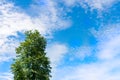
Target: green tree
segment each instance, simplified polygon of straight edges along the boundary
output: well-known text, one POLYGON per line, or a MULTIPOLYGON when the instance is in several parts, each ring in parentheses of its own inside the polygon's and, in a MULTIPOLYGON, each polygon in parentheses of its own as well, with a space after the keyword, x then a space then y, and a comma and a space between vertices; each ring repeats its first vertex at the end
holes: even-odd
POLYGON ((19 47, 17 49, 16 47, 16 52, 17 56, 14 60, 14 62, 11 66, 12 72, 14 75, 14 80, 50 80, 51 74, 50 76, 51 71, 50 62, 48 57, 46 57, 45 49, 46 47, 46 42, 45 38, 41 36, 39 32, 37 30, 33 31, 29 30, 31 31, 26 31, 25 33, 26 37, 25 41, 21 42, 19 47))

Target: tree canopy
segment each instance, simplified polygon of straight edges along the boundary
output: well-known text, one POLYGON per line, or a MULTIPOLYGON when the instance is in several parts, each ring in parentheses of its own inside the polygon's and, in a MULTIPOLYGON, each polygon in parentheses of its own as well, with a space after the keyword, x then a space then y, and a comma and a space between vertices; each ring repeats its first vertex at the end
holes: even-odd
POLYGON ((14 58, 14 62, 11 66, 12 72, 14 75, 14 80, 50 80, 51 74, 50 76, 51 70, 51 68, 49 59, 50 58, 46 57, 45 47, 46 49, 46 41, 44 37, 42 37, 40 33, 36 30, 35 31, 29 30, 31 31, 26 31, 25 33, 26 37, 24 41, 20 43, 20 44, 16 49, 16 53, 17 55, 15 59, 14 58))

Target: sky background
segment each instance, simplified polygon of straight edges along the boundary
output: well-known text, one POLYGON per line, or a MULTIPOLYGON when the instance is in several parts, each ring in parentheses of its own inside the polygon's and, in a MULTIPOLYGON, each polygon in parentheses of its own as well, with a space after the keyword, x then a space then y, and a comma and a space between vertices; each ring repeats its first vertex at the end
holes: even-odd
POLYGON ((52 77, 51 80, 120 80, 120 0, 59 0, 4 0, 0 0, 0 80, 13 80, 13 76, 10 69, 10 66, 12 62, 13 58, 15 58, 15 48, 18 46, 20 42, 24 41, 25 38, 24 31, 37 29, 47 40, 47 47, 46 49, 47 55, 50 59, 52 68, 52 74, 51 72, 52 77))

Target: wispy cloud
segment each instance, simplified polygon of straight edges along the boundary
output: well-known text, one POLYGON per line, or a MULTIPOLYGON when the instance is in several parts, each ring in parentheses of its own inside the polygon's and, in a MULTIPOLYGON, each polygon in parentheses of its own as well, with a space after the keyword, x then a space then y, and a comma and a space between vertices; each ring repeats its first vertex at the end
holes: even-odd
MULTIPOLYGON (((69 47, 68 50, 68 54, 66 55, 69 61, 73 61, 78 60, 82 61, 87 57, 91 57, 89 56, 93 55, 93 47, 88 45, 82 45, 82 46, 74 48, 73 47, 69 47), (68 58, 68 56, 69 56, 69 57, 68 58)), ((67 47, 68 47, 68 46, 67 45, 67 47)), ((65 60, 65 62, 66 62, 66 61, 65 60)))
POLYGON ((115 1, 117 0, 66 0, 68 1, 64 0, 63 1, 65 2, 66 6, 67 6, 71 7, 72 5, 72 7, 78 5, 79 5, 84 8, 86 9, 95 10, 95 9, 99 11, 105 10, 109 8, 117 2, 119 2, 119 0, 115 1))
POLYGON ((98 57, 102 59, 112 59, 118 56, 119 56, 120 52, 119 48, 120 46, 120 30, 119 32, 120 28, 120 24, 118 23, 114 24, 110 24, 106 26, 103 26, 97 31, 94 30, 92 31, 94 35, 98 41, 98 57))
POLYGON ((77 51, 76 49, 74 55, 76 55, 76 58, 78 58, 82 60, 86 57, 89 57, 91 55, 92 51, 92 47, 88 46, 82 46, 78 48, 77 47, 77 51))
POLYGON ((78 48, 77 54, 76 55, 74 51, 74 56, 72 57, 79 56, 79 58, 83 58, 83 60, 86 56, 88 57, 94 53, 95 57, 96 55, 96 60, 95 62, 85 63, 77 65, 71 65, 73 66, 68 65, 64 67, 58 67, 54 74, 56 74, 63 73, 60 75, 56 75, 53 80, 59 79, 60 80, 118 80, 120 79, 119 74, 120 76, 120 62, 119 64, 120 58, 120 49, 119 51, 120 43, 120 34, 119 27, 120 29, 120 25, 119 23, 117 24, 111 24, 102 26, 97 30, 92 30, 93 35, 96 37, 97 42, 96 46, 89 46, 87 47, 85 46, 78 48), (95 49, 95 51, 91 51, 94 49, 95 49))
MULTIPOLYGON (((59 7, 51 0, 47 0, 45 4, 41 6, 40 7, 39 2, 35 1, 36 5, 32 4, 28 11, 30 10, 32 11, 34 15, 32 15, 28 13, 23 11, 19 6, 16 6, 12 3, 6 2, 6 0, 0 2, 0 47, 0 58, 4 58, 5 56, 5 52, 8 55, 10 55, 7 53, 14 53, 14 49, 17 45, 18 47, 19 40, 15 39, 14 40, 11 36, 17 37, 20 35, 16 34, 19 32, 22 33, 27 30, 31 30, 36 29, 40 31, 40 33, 44 35, 49 34, 51 35, 55 30, 58 30, 68 28, 70 26, 70 22, 62 18, 63 17, 59 15, 61 14, 58 10, 59 7), (41 11, 42 10, 44 11, 41 11), (36 13, 38 14, 35 14, 36 13)), ((6 56, 8 57, 10 56, 6 56)), ((10 58, 12 58, 11 56, 10 58)))
POLYGON ((84 64, 76 66, 77 67, 73 66, 75 67, 70 67, 60 68, 56 74, 63 73, 55 78, 57 79, 62 80, 118 80, 120 79, 119 74, 120 74, 119 72, 119 68, 117 67, 120 67, 119 60, 111 60, 113 61, 100 62, 88 64, 84 64))
MULTIPOLYGON (((46 50, 48 54, 47 54, 50 58, 53 67, 52 72, 53 75, 52 80, 120 80, 120 76, 119 78, 120 72, 120 66, 119 62, 120 52, 119 48, 120 46, 120 24, 118 23, 116 24, 112 24, 103 26, 97 30, 93 29, 92 32, 94 37, 96 38, 97 42, 96 46, 82 46, 77 49, 73 50, 73 52, 71 52, 71 51, 67 45, 58 43, 49 44, 46 50), (83 61, 86 56, 88 57, 92 55, 93 55, 94 52, 97 59, 96 62, 86 63, 81 64, 79 65, 63 67, 56 66, 63 63, 60 61, 64 61, 64 55, 67 53, 71 53, 75 52, 72 57, 75 57, 72 59, 78 58, 82 58, 83 61), (92 50, 94 49, 95 51, 92 50)), ((15 51, 15 47, 18 46, 20 41, 17 38, 19 37, 18 32, 22 33, 26 30, 36 29, 40 31, 42 35, 52 34, 54 31, 68 28, 69 27, 71 23, 63 16, 64 12, 58 5, 59 4, 54 1, 50 0, 44 0, 43 2, 39 2, 39 0, 35 0, 35 1, 26 12, 23 10, 18 6, 16 6, 12 3, 6 2, 6 0, 2 1, 0 1, 0 62, 7 61, 11 59, 15 56, 14 51, 15 51), (30 13, 28 12, 33 11, 30 13)), ((67 7, 78 5, 86 9, 86 10, 90 10, 105 11, 117 2, 120 0, 66 0, 62 0, 67 7)), ((0 74, 0 79, 7 80, 11 80, 11 74, 1 73, 0 74)))
MULTIPOLYGON (((60 9, 56 2, 55 2, 51 0, 45 0, 45 1, 40 3, 40 1, 36 0, 33 1, 35 2, 31 4, 29 9, 26 11, 25 11, 18 6, 16 6, 12 3, 6 2, 6 0, 2 1, 0 1, 0 63, 2 62, 9 61, 15 57, 15 47, 16 47, 20 44, 18 43, 22 40, 19 40, 19 37, 24 37, 22 36, 21 36, 17 33, 22 33, 27 30, 32 30, 36 29, 39 30, 40 33, 46 37, 50 37, 46 35, 50 35, 51 36, 53 32, 57 31, 55 30, 60 30, 68 28, 71 24, 70 21, 63 16, 62 15, 63 12, 60 9)), ((54 71, 56 66, 62 58, 63 56, 67 51, 67 47, 63 44, 60 44, 56 43, 53 45, 49 45, 51 46, 47 47, 48 54, 52 63, 53 67, 55 68, 51 69, 54 71)), ((1 73, 0 75, 0 79, 3 80, 12 80, 12 75, 10 74, 5 73, 1 73)))
POLYGON ((114 3, 118 1, 115 0, 86 0, 82 2, 81 0, 82 3, 82 6, 90 7, 92 11, 93 10, 95 9, 99 11, 100 10, 107 10, 105 9, 112 7, 110 6, 114 5, 114 3))
POLYGON ((0 73, 0 79, 3 80, 13 80, 13 74, 12 74, 8 72, 4 73, 0 73))

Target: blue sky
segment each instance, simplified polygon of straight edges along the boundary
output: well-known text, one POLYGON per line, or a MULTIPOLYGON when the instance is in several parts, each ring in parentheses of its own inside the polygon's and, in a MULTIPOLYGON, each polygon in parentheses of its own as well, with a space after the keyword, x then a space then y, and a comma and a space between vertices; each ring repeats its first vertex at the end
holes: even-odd
POLYGON ((59 1, 55 0, 0 0, 0 80, 13 80, 13 75, 11 74, 10 67, 11 62, 12 64, 12 59, 15 58, 15 47, 19 46, 19 43, 24 40, 25 36, 24 35, 24 31, 37 29, 47 40, 47 46, 46 50, 47 54, 51 61, 52 71, 52 76, 51 80, 120 80, 120 76, 119 78, 120 72, 120 36, 120 0, 63 0, 59 1))

